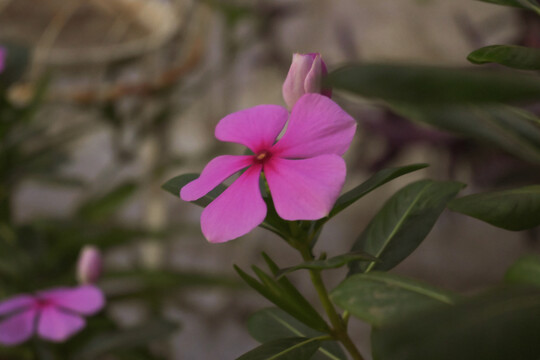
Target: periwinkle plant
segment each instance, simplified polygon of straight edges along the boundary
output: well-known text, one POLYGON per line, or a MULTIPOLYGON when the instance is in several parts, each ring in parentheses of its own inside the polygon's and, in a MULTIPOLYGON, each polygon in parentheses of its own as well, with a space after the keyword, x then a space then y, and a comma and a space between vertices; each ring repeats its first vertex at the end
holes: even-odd
MULTIPOLYGON (((540 187, 536 186, 455 198, 465 185, 455 181, 420 180, 405 186, 387 201, 352 245, 350 252, 330 257, 323 253, 317 255, 314 249, 324 225, 335 216, 368 193, 395 178, 426 167, 422 164, 383 169, 340 197, 346 174, 346 167, 342 156, 350 145, 356 126, 354 119, 331 99, 330 83, 361 95, 410 100, 422 92, 422 88, 400 96, 405 85, 414 87, 417 82, 406 73, 410 71, 422 82, 429 81, 429 89, 461 77, 476 88, 486 90, 476 101, 500 101, 506 94, 489 92, 493 83, 514 81, 504 75, 485 73, 480 77, 455 69, 441 70, 432 68, 380 66, 381 71, 389 70, 397 74, 395 79, 379 71, 379 66, 366 65, 348 66, 329 74, 319 54, 296 54, 283 87, 284 99, 291 111, 276 105, 260 105, 228 115, 217 124, 216 139, 246 145, 253 154, 239 156, 227 155, 214 158, 200 174, 185 174, 172 179, 162 187, 175 195, 204 207, 200 222, 203 234, 212 243, 225 242, 245 235, 258 225, 273 232, 301 254, 303 263, 281 268, 266 254, 262 254, 271 273, 253 266, 254 278, 235 265, 236 271, 247 284, 278 307, 257 312, 250 320, 249 331, 262 345, 243 355, 238 359, 347 359, 340 344, 353 360, 364 359, 348 329, 348 321, 351 314, 372 325, 372 357, 378 360, 502 359, 501 354, 516 353, 520 359, 535 360, 540 352, 540 344, 524 334, 540 332, 540 291, 533 289, 496 291, 469 298, 410 279, 387 273, 412 253, 426 237, 446 207, 510 230, 524 230, 540 225, 540 187), (301 269, 307 269, 325 314, 321 315, 287 278, 288 273, 301 269), (346 279, 329 293, 320 272, 344 266, 350 267, 346 279), (514 298, 517 304, 531 298, 527 306, 512 308, 519 321, 508 322, 509 310, 499 305, 514 298), (462 329, 482 306, 496 309, 488 316, 476 320, 473 328, 462 329), (239 171, 241 175, 227 187, 221 183, 239 171), (445 344, 450 342, 456 345, 449 350, 445 344), (532 308, 535 314, 527 317, 532 308)), ((447 89, 440 93, 425 94, 417 103, 424 104, 431 99, 446 106, 464 100, 464 93, 447 89)), ((512 282, 532 283, 520 262, 512 270, 512 282)), ((522 95, 527 99, 536 85, 529 80, 521 85, 528 89, 522 95)), ((534 258, 526 263, 540 272, 540 259, 534 258)), ((507 93, 510 100, 516 99, 516 93, 507 93)), ((531 132, 540 131, 531 124, 531 132)))

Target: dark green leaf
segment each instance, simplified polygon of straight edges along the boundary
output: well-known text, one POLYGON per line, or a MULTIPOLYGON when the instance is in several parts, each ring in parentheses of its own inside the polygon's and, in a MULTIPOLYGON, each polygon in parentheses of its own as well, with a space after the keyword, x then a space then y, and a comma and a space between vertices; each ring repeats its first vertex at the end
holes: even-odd
POLYGON ((263 344, 238 358, 236 360, 310 360, 319 347, 320 345, 320 341, 301 337, 296 337, 292 338, 280 339, 263 344))
POLYGON ((527 9, 539 12, 539 6, 540 6, 536 0, 477 0, 479 1, 500 5, 515 7, 527 9))
POLYGON ((530 255, 524 257, 520 259, 511 266, 507 271, 505 275, 505 281, 509 283, 529 285, 540 286, 540 257, 535 255, 530 255))
POLYGON ((19 80, 23 75, 27 68, 30 57, 29 49, 18 44, 0 42, 0 47, 2 47, 6 50, 5 67, 3 72, 0 72, 0 92, 19 80))
POLYGON ((489 223, 495 226, 510 230, 517 231, 529 229, 540 225, 540 185, 539 185, 503 191, 475 194, 455 199, 448 204, 451 210, 465 214, 489 223))
POLYGON ((415 250, 428 234, 447 204, 465 185, 457 182, 440 182, 429 180, 421 180, 408 185, 400 190, 387 201, 353 245, 352 251, 362 251, 376 256, 380 261, 368 263, 354 263, 350 265, 351 273, 366 272, 372 270, 389 270, 398 264, 415 250))
POLYGON ((286 277, 282 277, 276 281, 275 277, 276 273, 274 271, 274 277, 271 277, 255 266, 252 266, 253 270, 257 276, 265 286, 273 292, 274 296, 276 296, 287 305, 281 308, 287 311, 292 315, 296 317, 307 325, 317 330, 324 332, 328 330, 327 326, 324 320, 312 306, 286 277))
MULTIPOLYGON (((200 174, 189 173, 191 174, 185 174, 172 178, 162 185, 162 188, 177 197, 179 197, 181 188, 188 184, 190 182, 198 178, 200 174)), ((227 188, 221 184, 200 199, 193 201, 193 203, 199 206, 203 207, 207 206, 227 188)))
MULTIPOLYGON (((325 334, 314 330, 306 326, 282 310, 277 308, 268 308, 259 311, 251 316, 248 322, 248 330, 253 338, 262 343, 264 343, 288 337, 306 337, 310 338, 322 336, 325 334)), ((310 360, 346 360, 347 358, 338 344, 333 341, 323 342, 316 355, 310 360)))
POLYGON ((72 358, 74 360, 92 360, 97 359, 104 355, 118 351, 141 346, 150 342, 162 340, 171 335, 179 329, 178 324, 164 320, 154 320, 143 325, 127 330, 104 334, 99 334, 80 349, 72 358))
POLYGON ((341 255, 327 259, 321 260, 315 260, 307 262, 302 263, 298 265, 281 269, 276 275, 278 277, 282 276, 300 269, 309 269, 318 270, 335 269, 341 267, 350 263, 354 261, 367 261, 371 262, 378 261, 378 259, 366 253, 360 252, 354 252, 350 253, 341 255))
POLYGON ((278 280, 266 274, 257 267, 253 267, 254 271, 261 281, 261 282, 250 276, 235 265, 234 267, 242 279, 251 287, 277 306, 308 326, 316 330, 323 332, 328 332, 329 330, 324 320, 319 314, 311 305, 285 277, 278 280))
POLYGON ((491 45, 474 51, 466 58, 471 62, 476 64, 495 63, 500 64, 512 68, 526 70, 540 70, 540 49, 514 45, 491 45))
POLYGON ((215 288, 219 287, 231 289, 239 288, 244 285, 237 280, 226 276, 221 276, 217 274, 208 274, 201 272, 194 272, 167 270, 142 270, 133 270, 105 273, 101 280, 102 283, 109 283, 107 295, 108 300, 114 300, 157 295, 160 296, 173 293, 176 291, 202 287, 211 288, 215 288), (120 283, 128 286, 115 287, 114 285, 120 283))
POLYGON ((523 110, 507 106, 406 106, 393 104, 392 108, 403 116, 409 119, 426 123, 438 128, 474 138, 491 143, 516 156, 533 163, 540 164, 540 120, 534 115, 523 110))
POLYGON ((532 100, 540 98, 540 79, 525 75, 480 69, 461 69, 414 65, 366 64, 344 66, 332 72, 327 79, 334 88, 348 91, 364 97, 381 99, 393 102, 415 103, 419 104, 466 103, 493 103, 532 100))
POLYGON ((133 183, 126 183, 128 184, 123 184, 113 189, 113 190, 97 199, 91 199, 82 205, 79 209, 79 214, 83 217, 95 220, 102 219, 108 217, 127 201, 134 194, 137 189, 137 185, 133 183))
POLYGON ((328 217, 331 218, 370 192, 392 180, 403 175, 428 167, 430 165, 424 164, 415 164, 401 167, 389 168, 381 170, 376 173, 367 180, 353 189, 340 196, 336 202, 328 217))
POLYGON ((503 290, 481 295, 451 307, 441 308, 415 315, 400 322, 374 331, 372 335, 372 348, 375 359, 394 360, 502 360, 510 359, 537 360, 540 353, 540 342, 537 337, 540 332, 540 289, 501 289, 503 290))
POLYGON ((359 274, 349 277, 331 292, 331 298, 340 307, 372 325, 377 327, 400 320, 410 315, 426 309, 453 304, 456 300, 456 296, 449 292, 441 290, 418 281, 383 272, 371 272, 367 274, 359 274))
MULTIPOLYGON (((264 222, 260 226, 277 234, 285 238, 286 230, 284 225, 284 221, 279 218, 269 198, 264 198, 267 205, 267 216, 264 222)), ((171 179, 161 186, 163 189, 177 197, 179 197, 181 188, 190 182, 198 178, 200 174, 184 174, 171 179)), ((203 207, 207 206, 227 188, 225 185, 221 184, 201 198, 192 202, 197 205, 203 207)))

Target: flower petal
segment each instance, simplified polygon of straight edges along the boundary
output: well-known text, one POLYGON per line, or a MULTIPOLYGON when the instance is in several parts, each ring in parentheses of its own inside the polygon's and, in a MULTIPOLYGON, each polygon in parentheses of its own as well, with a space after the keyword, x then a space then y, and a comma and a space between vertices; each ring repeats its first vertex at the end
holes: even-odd
POLYGON ((307 74, 305 78, 304 85, 304 89, 305 93, 320 93, 322 88, 322 79, 323 75, 322 64, 322 60, 320 55, 316 54, 314 58, 313 57, 313 62, 311 68, 307 74))
POLYGON ((49 300, 56 306, 85 315, 92 315, 102 309, 105 303, 104 295, 100 289, 92 285, 85 285, 74 288, 59 288, 42 292, 38 294, 40 298, 49 300))
POLYGON ((14 312, 31 306, 35 304, 36 300, 32 296, 26 295, 19 295, 12 297, 0 302, 0 316, 14 312))
POLYGON ((341 191, 346 177, 346 167, 345 162, 339 155, 322 155, 317 157, 300 160, 291 160, 273 157, 265 166, 264 170, 276 210, 280 217, 286 220, 316 220, 328 215, 341 191))
POLYGON ((40 336, 45 339, 56 342, 62 342, 82 329, 86 324, 84 319, 80 316, 62 311, 52 306, 42 310, 38 321, 37 331, 40 336))
POLYGON ((228 188, 210 204, 204 210, 201 217, 201 222, 202 232, 210 243, 219 243, 231 240, 246 234, 263 222, 266 215, 266 207, 260 191, 259 180, 262 166, 258 164, 250 167, 228 188))
POLYGON ((29 339, 33 335, 34 329, 34 324, 37 312, 33 309, 31 309, 26 311, 10 316, 2 321, 0 324, 0 343, 7 346, 17 345, 29 339))
POLYGON ((181 189, 180 196, 183 201, 193 201, 202 197, 235 173, 252 164, 253 162, 253 156, 239 156, 225 155, 223 156, 219 156, 210 161, 203 170, 199 177, 186 185, 181 189))
POLYGON ((287 130, 283 136, 274 146, 271 151, 275 155, 287 158, 306 158, 326 154, 332 154, 343 155, 349 146, 356 130, 356 121, 333 101, 327 97, 317 94, 306 94, 299 99, 292 111, 287 130))
POLYGON ((222 118, 216 127, 215 132, 216 138, 222 141, 238 143, 246 146, 255 153, 269 149, 284 127, 288 117, 288 111, 283 107, 276 105, 261 105, 239 111, 222 118))

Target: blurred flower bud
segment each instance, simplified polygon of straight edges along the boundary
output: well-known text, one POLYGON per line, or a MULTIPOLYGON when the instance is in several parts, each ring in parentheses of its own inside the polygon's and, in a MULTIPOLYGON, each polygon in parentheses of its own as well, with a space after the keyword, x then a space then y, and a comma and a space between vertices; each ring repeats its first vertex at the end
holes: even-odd
POLYGON ((100 250, 94 246, 88 245, 83 247, 80 253, 77 265, 77 278, 80 284, 91 284, 96 282, 99 278, 101 274, 102 270, 102 256, 100 250))
POLYGON ((5 67, 5 61, 7 56, 7 52, 5 48, 1 46, 0 47, 0 73, 2 73, 4 71, 5 67))
POLYGON ((319 53, 302 54, 296 53, 293 56, 291 66, 282 88, 284 99, 289 109, 292 109, 297 100, 303 95, 307 93, 319 93, 328 97, 332 94, 330 89, 323 89, 322 84, 323 78, 328 74, 326 66, 319 53))

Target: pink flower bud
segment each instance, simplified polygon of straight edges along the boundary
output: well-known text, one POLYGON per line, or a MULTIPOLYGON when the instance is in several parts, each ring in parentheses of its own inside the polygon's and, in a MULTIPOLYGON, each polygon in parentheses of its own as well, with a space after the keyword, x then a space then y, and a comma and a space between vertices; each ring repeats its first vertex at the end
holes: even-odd
POLYGON ((0 46, 0 73, 2 73, 4 71, 5 67, 5 61, 7 56, 7 52, 5 48, 0 46))
POLYGON ((330 97, 332 93, 330 89, 322 88, 322 79, 327 75, 327 68, 319 53, 302 54, 296 53, 293 56, 291 66, 282 88, 284 99, 290 110, 301 96, 307 93, 318 93, 330 97))
POLYGON ((102 256, 100 250, 94 246, 88 245, 83 247, 80 253, 77 266, 77 278, 79 283, 86 284, 91 284, 96 282, 99 278, 101 274, 102 270, 102 256))

